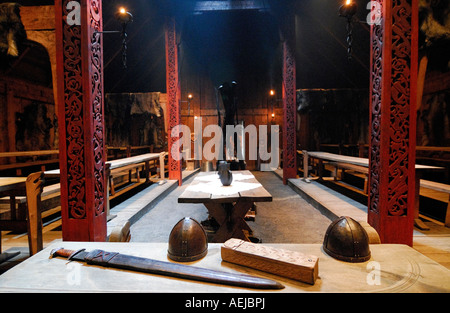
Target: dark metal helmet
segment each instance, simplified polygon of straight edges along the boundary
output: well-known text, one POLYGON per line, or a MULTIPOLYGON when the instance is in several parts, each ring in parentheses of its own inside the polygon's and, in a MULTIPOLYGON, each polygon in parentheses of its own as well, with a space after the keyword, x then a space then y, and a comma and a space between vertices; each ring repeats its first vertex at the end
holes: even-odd
POLYGON ((329 255, 339 260, 355 263, 360 262, 364 262, 370 259, 371 255, 369 247, 369 238, 364 228, 360 224, 350 217, 342 216, 330 224, 327 230, 324 238, 323 247, 324 251, 329 255))
POLYGON ((188 217, 183 217, 173 228, 169 236, 168 257, 174 261, 185 262, 194 261, 204 257, 207 253, 208 247, 207 236, 205 231, 199 222, 192 218, 188 217))

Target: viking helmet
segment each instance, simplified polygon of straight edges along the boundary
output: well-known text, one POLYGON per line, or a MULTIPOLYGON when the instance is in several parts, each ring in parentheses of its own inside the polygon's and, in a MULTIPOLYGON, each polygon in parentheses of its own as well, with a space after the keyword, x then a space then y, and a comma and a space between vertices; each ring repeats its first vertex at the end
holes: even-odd
POLYGON ((204 257, 207 253, 208 245, 206 232, 205 231, 199 222, 192 218, 188 217, 183 217, 173 228, 169 236, 168 257, 174 261, 185 262, 194 261, 204 257))
POLYGON ((346 216, 342 216, 330 224, 326 232, 323 243, 323 248, 326 253, 336 259, 348 262, 356 263, 359 262, 364 262, 370 259, 371 253, 369 247, 369 238, 364 228, 352 218, 346 216))

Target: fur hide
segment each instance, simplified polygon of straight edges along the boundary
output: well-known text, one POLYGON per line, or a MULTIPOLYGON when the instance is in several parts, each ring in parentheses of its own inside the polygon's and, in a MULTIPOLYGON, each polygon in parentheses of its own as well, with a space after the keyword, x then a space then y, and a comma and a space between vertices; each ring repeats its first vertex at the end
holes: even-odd
POLYGON ((423 44, 427 46, 431 45, 435 42, 439 40, 450 40, 450 2, 447 0, 439 0, 435 1, 427 0, 419 0, 419 15, 420 19, 419 23, 421 32, 424 37, 423 40, 424 40, 423 44))
POLYGON ((19 56, 21 50, 21 46, 23 42, 27 37, 26 32, 20 18, 20 5, 16 3, 4 3, 0 5, 0 53, 9 55, 15 57, 19 56))

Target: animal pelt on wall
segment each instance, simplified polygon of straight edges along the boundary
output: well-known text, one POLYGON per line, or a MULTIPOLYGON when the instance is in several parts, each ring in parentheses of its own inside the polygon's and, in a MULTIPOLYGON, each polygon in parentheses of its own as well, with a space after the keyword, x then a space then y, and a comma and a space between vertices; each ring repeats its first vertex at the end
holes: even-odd
POLYGON ((48 115, 47 105, 45 103, 33 102, 24 108, 23 112, 16 112, 16 147, 17 151, 51 150, 56 148, 50 141, 50 133, 51 129, 55 129, 56 123, 56 116, 53 121, 48 115))
POLYGON ((450 69, 450 0, 419 0, 419 48, 421 53, 429 55, 429 66, 433 69, 446 70, 450 69))
POLYGON ((418 145, 427 146, 450 146, 450 90, 446 90, 423 96, 422 104, 417 116, 420 118, 418 126, 422 127, 421 137, 418 140, 418 145))
POLYGON ((21 20, 20 13, 20 5, 16 3, 4 3, 0 5, 0 53, 15 57, 19 56, 22 49, 22 45, 23 41, 27 39, 27 35, 21 20))
POLYGON ((364 89, 299 89, 297 92, 297 113, 308 116, 310 132, 310 137, 307 149, 313 149, 320 150, 320 144, 351 144, 366 143, 368 134, 369 100, 368 90, 364 89))
POLYGON ((163 146, 165 141, 164 124, 164 114, 160 104, 160 92, 151 92, 149 93, 109 93, 105 95, 105 102, 107 145, 114 146, 125 146, 132 145, 137 146, 154 145, 154 147, 159 148, 163 146))

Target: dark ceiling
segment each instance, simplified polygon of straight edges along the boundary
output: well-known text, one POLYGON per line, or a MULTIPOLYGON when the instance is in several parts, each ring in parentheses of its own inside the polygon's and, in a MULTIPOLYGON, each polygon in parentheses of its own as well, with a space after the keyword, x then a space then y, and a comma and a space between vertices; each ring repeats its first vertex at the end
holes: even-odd
MULTIPOLYGON (((347 60, 346 22, 344 18, 338 16, 338 10, 341 3, 335 0, 301 0, 296 1, 282 0, 262 0, 253 2, 262 3, 268 10, 241 10, 204 12, 200 14, 192 10, 198 1, 188 0, 108 0, 103 2, 104 30, 120 30, 121 26, 114 18, 114 14, 120 6, 124 6, 133 14, 134 20, 128 27, 127 69, 122 68, 121 53, 121 39, 119 34, 104 34, 104 72, 105 92, 136 92, 157 91, 166 92, 164 20, 166 15, 173 14, 177 19, 180 52, 179 63, 180 68, 188 67, 192 61, 207 66, 212 80, 216 83, 237 78, 261 77, 270 80, 270 84, 281 84, 281 45, 278 21, 274 16, 283 16, 283 10, 295 12, 297 88, 368 88, 369 80, 369 31, 366 24, 356 23, 353 30, 353 61, 347 60)), ((365 20, 368 11, 366 7, 367 1, 357 0, 359 7, 357 15, 360 20, 365 20)), ((53 1, 31 0, 16 0, 23 5, 53 4, 53 1)))
MULTIPOLYGON (((297 88, 368 88, 369 80, 369 32, 366 24, 355 24, 353 32, 353 61, 347 60, 346 22, 344 18, 338 16, 339 2, 334 0, 270 1, 262 1, 272 10, 263 12, 254 10, 236 11, 216 11, 194 14, 193 9, 196 1, 103 0, 104 30, 121 29, 113 17, 119 6, 125 6, 133 15, 135 21, 128 26, 127 70, 121 67, 120 36, 116 34, 104 34, 105 90, 111 92, 165 91, 165 62, 164 17, 169 11, 177 17, 180 47, 179 67, 183 68, 195 58, 208 67, 212 79, 215 84, 246 75, 250 79, 256 76, 263 76, 276 82, 280 82, 281 68, 281 45, 278 24, 271 11, 280 10, 290 2, 289 10, 294 10, 296 19, 296 46, 297 88), (176 2, 176 6, 170 6, 171 2, 176 2)), ((365 7, 367 1, 360 1, 358 17, 364 21, 368 12, 365 7)))

